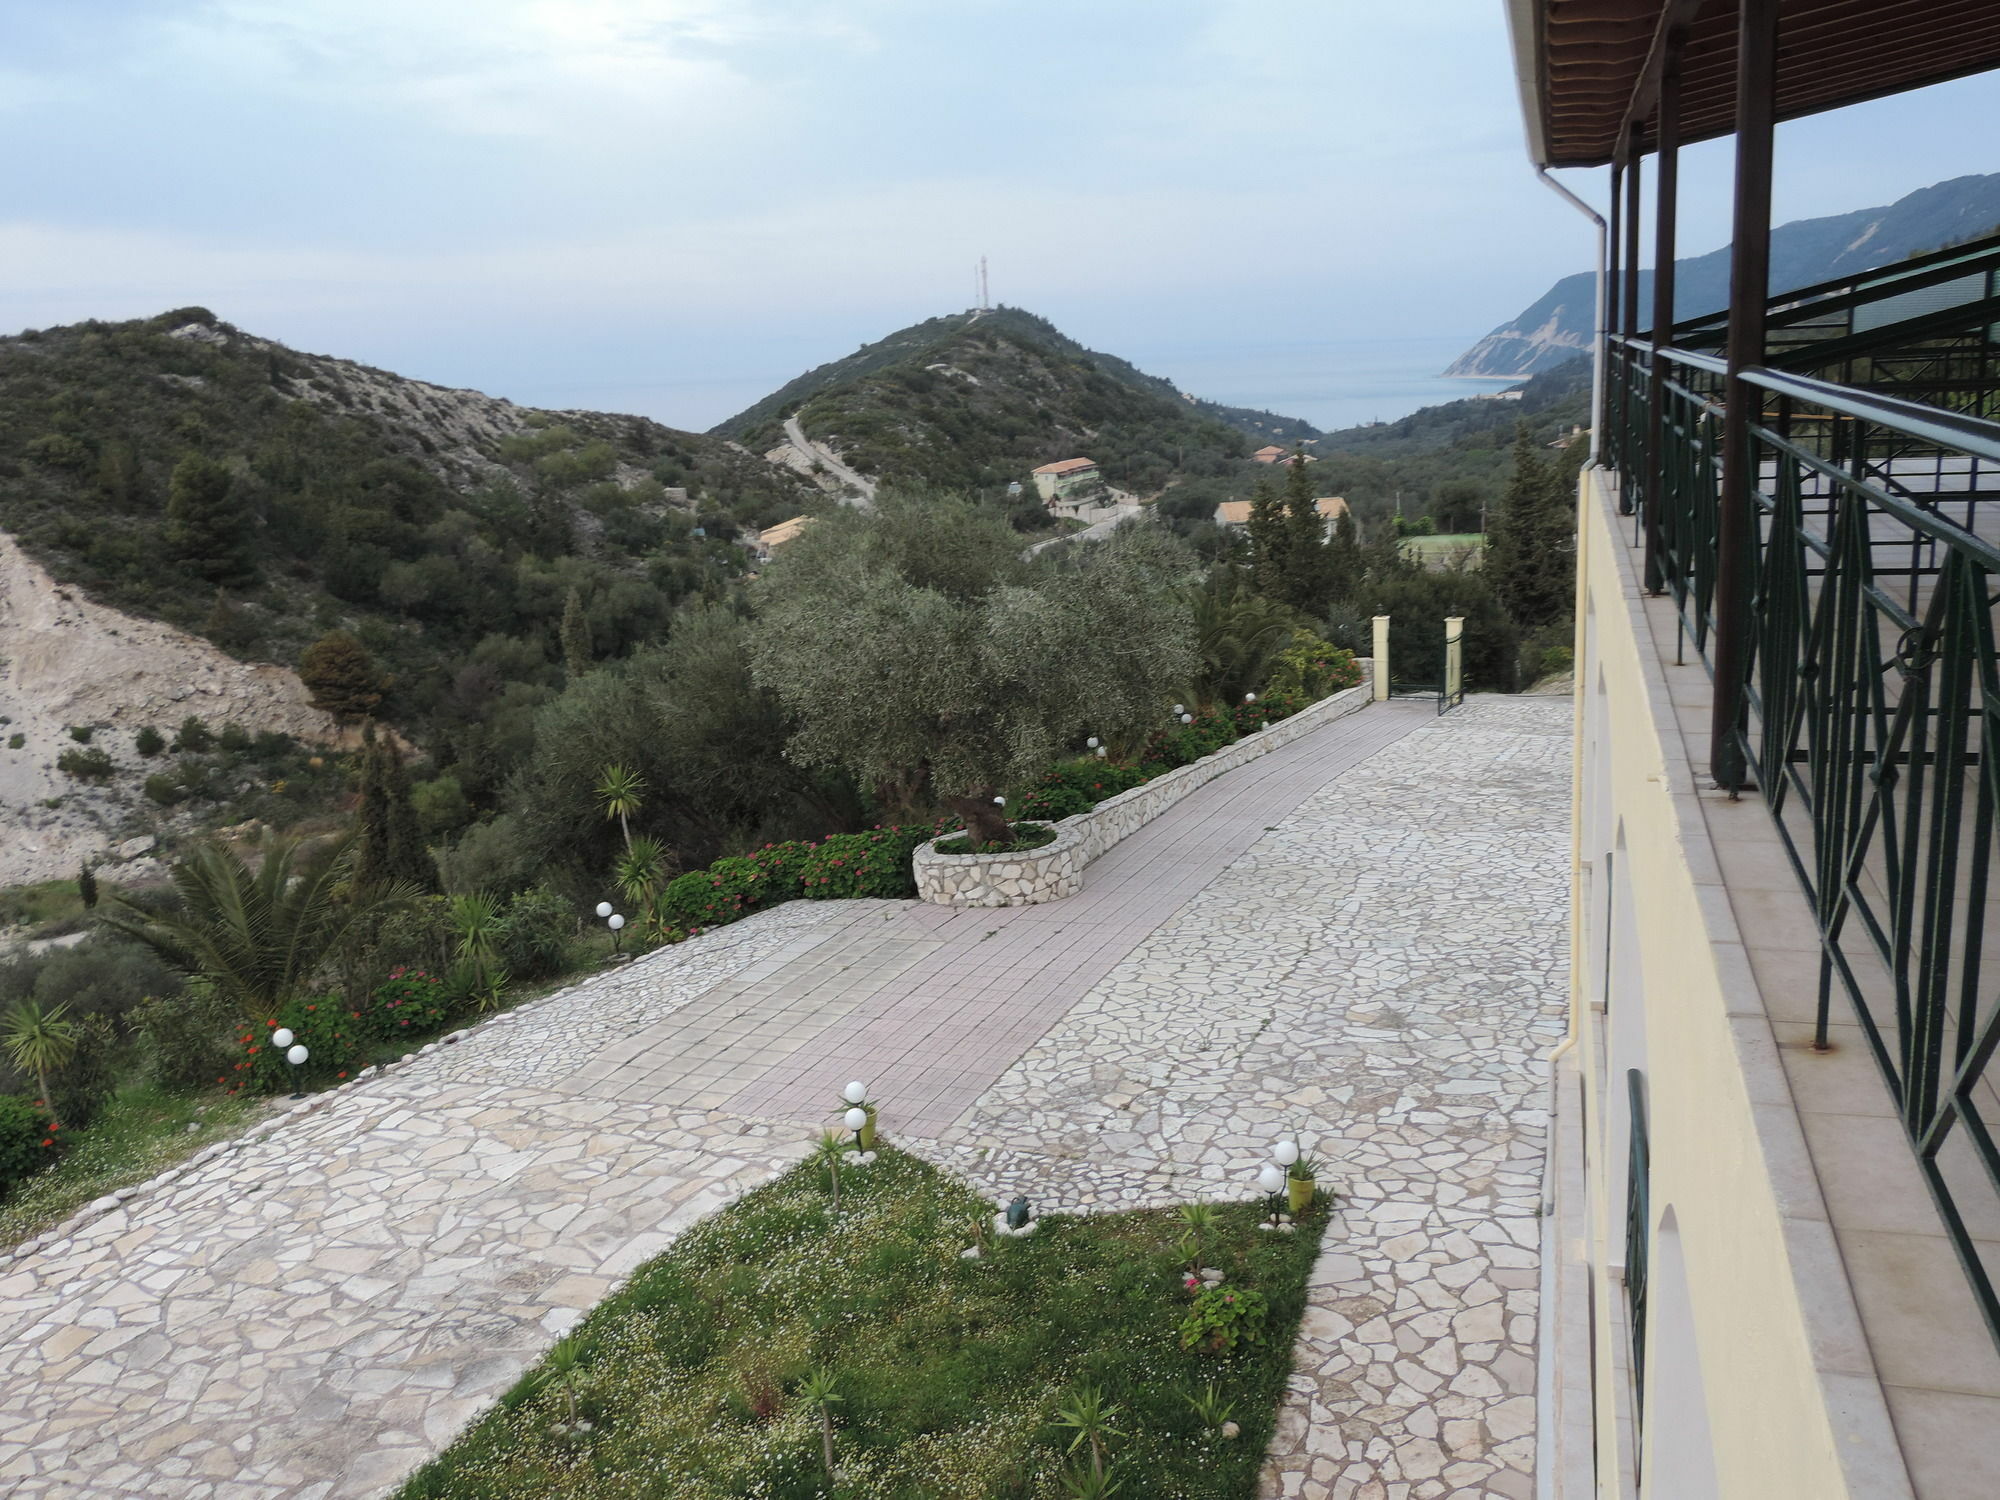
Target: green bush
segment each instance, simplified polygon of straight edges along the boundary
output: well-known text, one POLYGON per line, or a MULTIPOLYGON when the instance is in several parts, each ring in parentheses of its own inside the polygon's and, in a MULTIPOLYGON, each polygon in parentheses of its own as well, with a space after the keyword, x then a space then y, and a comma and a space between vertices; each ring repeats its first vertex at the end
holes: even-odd
POLYGON ((198 716, 188 716, 183 721, 176 733, 170 747, 175 753, 200 754, 212 749, 215 743, 215 736, 198 716))
POLYGON ((1268 684, 1269 693, 1289 692, 1310 701, 1359 685, 1361 670, 1353 652, 1322 639, 1311 631, 1301 629, 1294 634, 1292 644, 1275 659, 1268 684))
POLYGON ((1145 782, 1151 777, 1138 766, 1099 758, 1093 755, 1062 762, 1048 772, 1036 788, 1021 799, 1019 810, 1022 816, 1054 821, 1088 810, 1097 804, 1145 782))
POLYGON ((74 779, 84 781, 101 782, 109 779, 115 769, 110 756, 103 749, 76 750, 64 750, 56 759, 57 768, 74 779))
POLYGON ((944 824, 892 825, 861 833, 832 835, 812 846, 800 870, 802 893, 810 899, 906 899, 916 895, 911 863, 915 848, 943 831, 944 824))
POLYGON ((166 746, 166 740, 155 727, 148 725, 138 730, 135 736, 135 749, 142 758, 150 758, 160 753, 166 746))
POLYGON ((51 1163, 56 1155, 50 1117, 26 1099, 0 1094, 0 1197, 10 1192, 17 1183, 39 1171, 51 1163))
POLYGON ((1253 702, 1238 705, 1230 714, 1239 737, 1253 733, 1272 723, 1278 722, 1295 714, 1314 700, 1296 692, 1274 691, 1266 693, 1253 702))
POLYGON ((145 779, 143 790, 148 799, 162 806, 174 806, 186 800, 187 794, 179 778, 172 773, 153 773, 145 779))
POLYGON ((572 904, 544 884, 516 895, 509 903, 501 921, 496 944, 498 963, 515 980, 544 979, 566 971, 571 947, 578 930, 578 919, 572 904))
POLYGON ((89 744, 93 736, 94 731, 93 726, 82 725, 80 726, 69 726, 68 732, 72 740, 80 744, 89 744))
POLYGON ((1149 739, 1140 756, 1140 767, 1153 774, 1191 763, 1231 743, 1238 737, 1233 718, 1227 713, 1212 707, 1194 713, 1193 723, 1157 732, 1149 739))
POLYGON ((19 749, 25 746, 25 735, 20 732, 15 732, 9 735, 7 743, 9 749, 19 749))
POLYGON ((76 1028, 76 1048, 67 1064, 50 1074, 51 1107, 64 1128, 73 1130, 88 1126, 117 1088, 122 1048, 113 1024, 102 1014, 85 1017, 76 1028))
POLYGON ((238 1021, 234 1010, 206 984, 191 984, 175 996, 148 996, 132 1011, 130 1020, 144 1067, 158 1085, 173 1089, 193 1089, 224 1083, 236 1058, 230 1040, 238 1021))

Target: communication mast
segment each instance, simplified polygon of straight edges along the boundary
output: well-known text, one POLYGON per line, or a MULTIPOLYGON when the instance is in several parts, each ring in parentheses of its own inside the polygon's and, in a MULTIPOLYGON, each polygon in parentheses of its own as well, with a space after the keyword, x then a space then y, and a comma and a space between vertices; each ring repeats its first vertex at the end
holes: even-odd
POLYGON ((988 282, 987 258, 983 254, 978 261, 976 276, 977 307, 980 312, 991 311, 988 282))

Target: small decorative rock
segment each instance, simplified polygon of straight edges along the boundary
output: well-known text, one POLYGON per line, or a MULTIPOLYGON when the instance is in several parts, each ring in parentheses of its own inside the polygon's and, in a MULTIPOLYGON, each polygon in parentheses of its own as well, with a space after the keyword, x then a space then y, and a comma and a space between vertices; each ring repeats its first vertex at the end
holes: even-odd
POLYGON ((1224 1439, 1233 1439, 1239 1436, 1241 1430, 1239 1424, 1232 1420, 1221 1423, 1220 1434, 1224 1439))

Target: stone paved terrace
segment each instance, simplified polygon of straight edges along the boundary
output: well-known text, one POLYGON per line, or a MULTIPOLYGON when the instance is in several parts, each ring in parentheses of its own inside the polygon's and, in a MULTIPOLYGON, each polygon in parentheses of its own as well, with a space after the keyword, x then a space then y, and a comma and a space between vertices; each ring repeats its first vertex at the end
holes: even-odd
POLYGON ((1374 705, 1211 783, 1093 865, 1084 894, 1046 907, 958 912, 900 902, 794 903, 603 976, 358 1085, 0 1270, 0 1489, 11 1496, 242 1499, 378 1495, 436 1450, 623 1275, 695 1219, 799 1157, 848 1076, 869 1079, 888 1133, 1002 1196, 1027 1191, 1043 1208, 1159 1204, 1204 1194, 1241 1196, 1273 1137, 1295 1132, 1330 1163, 1322 1179, 1346 1195, 1325 1242, 1265 1492, 1356 1500, 1527 1500, 1532 1494, 1534 1339, 1543 1076, 1540 1057, 1561 1033, 1568 839, 1568 700, 1491 698, 1436 719, 1427 705, 1374 705))

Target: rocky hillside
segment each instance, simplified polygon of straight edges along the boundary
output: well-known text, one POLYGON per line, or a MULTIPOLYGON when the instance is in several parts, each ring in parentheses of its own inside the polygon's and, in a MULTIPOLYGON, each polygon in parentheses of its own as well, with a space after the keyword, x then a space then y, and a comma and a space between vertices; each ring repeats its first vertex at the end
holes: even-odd
MULTIPOLYGON (((1958 177, 1914 192, 1891 205, 1785 224, 1772 231, 1772 287, 1800 287, 1893 263, 1906 257, 1990 234, 2000 227, 2000 174, 1958 177)), ((1551 369, 1589 347, 1594 317, 1594 277, 1586 273, 1566 277, 1516 318, 1486 336, 1445 370, 1446 375, 1523 376, 1551 369)), ((1728 252, 1726 248, 1676 262, 1676 320, 1719 311, 1728 304, 1728 252)), ((1641 273, 1641 306, 1650 308, 1651 274, 1641 273)))
POLYGON ((940 317, 899 331, 838 361, 814 369, 713 430, 765 451, 785 443, 784 421, 795 416, 808 439, 833 449, 853 468, 875 479, 987 491, 1021 479, 1039 464, 1081 455, 1094 458, 1111 485, 1142 495, 1155 495, 1178 476, 1216 477, 1239 469, 1255 448, 1317 438, 1315 428, 1295 419, 1199 400, 1113 356, 1086 349, 1038 317, 1013 308, 940 317))

